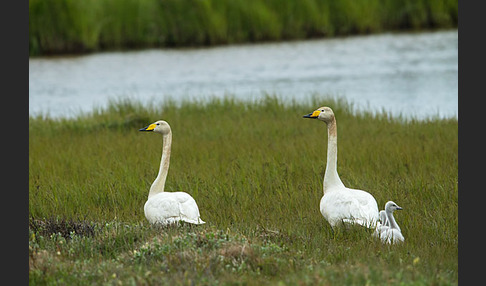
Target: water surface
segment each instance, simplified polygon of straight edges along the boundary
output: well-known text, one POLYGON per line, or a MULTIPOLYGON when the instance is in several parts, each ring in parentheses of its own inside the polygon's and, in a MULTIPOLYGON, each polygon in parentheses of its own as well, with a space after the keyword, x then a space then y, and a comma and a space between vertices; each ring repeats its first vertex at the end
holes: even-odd
POLYGON ((81 111, 88 112, 94 107, 105 107, 110 98, 127 97, 139 100, 145 104, 160 104, 167 96, 175 100, 215 97, 222 97, 229 94, 237 98, 250 99, 260 98, 266 93, 275 94, 284 99, 306 100, 315 93, 346 99, 358 110, 387 111, 394 115, 419 118, 436 117, 458 117, 458 30, 435 32, 411 33, 390 33, 329 39, 188 49, 155 49, 139 51, 97 53, 88 55, 67 57, 45 57, 29 59, 29 114, 48 114, 53 117, 73 117, 81 111))

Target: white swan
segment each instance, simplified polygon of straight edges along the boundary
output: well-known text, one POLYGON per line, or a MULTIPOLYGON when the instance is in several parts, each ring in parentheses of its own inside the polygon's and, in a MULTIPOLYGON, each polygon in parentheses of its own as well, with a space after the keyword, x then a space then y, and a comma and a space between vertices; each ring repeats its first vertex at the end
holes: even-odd
POLYGON ((378 222, 374 232, 373 235, 374 237, 378 237, 379 238, 382 231, 389 228, 389 224, 387 220, 387 216, 385 210, 381 210, 380 212, 379 210, 379 222, 378 222))
POLYGON ((403 242, 404 238, 399 227, 394 218, 393 213, 396 210, 402 210, 402 208, 392 201, 388 201, 385 205, 386 221, 386 226, 379 230, 379 237, 383 243, 390 243, 388 244, 394 243, 403 242))
POLYGON ((320 211, 324 217, 330 224, 333 227, 342 222, 353 224, 359 224, 371 228, 375 226, 379 219, 377 203, 374 197, 369 193, 362 190, 353 189, 345 187, 340 178, 337 172, 337 128, 335 116, 331 108, 327 107, 320 107, 312 113, 302 116, 305 118, 311 118, 323 121, 327 124, 328 135, 327 162, 323 184, 323 190, 324 194, 320 202, 320 211))
POLYGON ((201 220, 198 207, 193 197, 187 193, 183 192, 164 192, 165 183, 168 171, 170 158, 172 135, 171 129, 169 125, 166 121, 161 120, 151 124, 144 128, 138 130, 141 131, 149 131, 159 133, 163 135, 162 157, 158 174, 155 180, 151 185, 147 201, 144 206, 144 210, 145 216, 150 223, 154 224, 158 223, 164 225, 177 222, 182 221, 194 224, 204 224, 205 222, 201 220))

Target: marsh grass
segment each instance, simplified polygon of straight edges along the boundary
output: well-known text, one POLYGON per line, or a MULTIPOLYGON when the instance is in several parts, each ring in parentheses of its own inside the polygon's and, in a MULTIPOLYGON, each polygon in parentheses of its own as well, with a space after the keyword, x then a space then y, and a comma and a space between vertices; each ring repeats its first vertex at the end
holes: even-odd
POLYGON ((233 43, 298 39, 354 34, 373 33, 394 30, 411 30, 458 27, 458 2, 453 0, 434 0, 430 1, 412 0, 379 0, 365 1, 343 0, 339 1, 323 0, 230 0, 87 0, 83 1, 63 0, 30 0, 29 5, 29 52, 31 56, 46 54, 75 53, 103 50, 160 47, 195 46, 203 46, 233 43))
POLYGON ((286 284, 401 284, 456 285, 458 277, 458 210, 457 169, 458 119, 432 118, 421 120, 392 117, 385 113, 355 112, 350 104, 318 95, 306 102, 285 102, 269 95, 263 100, 244 102, 229 97, 202 102, 163 102, 149 108, 139 103, 123 100, 114 102, 108 107, 70 119, 53 119, 46 116, 30 117, 29 122, 29 213, 32 221, 44 221, 40 225, 58 225, 47 232, 31 222, 29 245, 30 283, 64 280, 66 284, 92 283, 166 283, 184 285, 196 282, 203 285, 226 284, 275 284, 280 281, 286 284), (327 133, 325 123, 301 117, 322 105, 331 106, 336 114, 338 129, 338 170, 346 186, 370 191, 382 209, 387 200, 393 200, 405 209, 395 214, 406 240, 404 245, 386 246, 373 239, 370 231, 362 228, 332 229, 319 212, 323 175, 325 170, 327 133), (137 130, 159 119, 168 120, 173 132, 171 163, 165 191, 187 191, 197 200, 205 225, 162 228, 149 226, 143 215, 143 206, 160 162, 162 139, 158 134, 142 133, 137 130), (93 235, 82 235, 76 230, 69 239, 74 225, 95 224, 93 235))

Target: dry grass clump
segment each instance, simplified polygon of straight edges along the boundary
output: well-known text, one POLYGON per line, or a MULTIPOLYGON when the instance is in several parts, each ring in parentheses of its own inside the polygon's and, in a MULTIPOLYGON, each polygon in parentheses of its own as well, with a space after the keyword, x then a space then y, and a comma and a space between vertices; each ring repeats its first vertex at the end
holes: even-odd
POLYGON ((97 224, 90 221, 80 220, 61 218, 55 218, 51 217, 44 219, 35 219, 33 218, 29 219, 29 229, 38 234, 38 235, 49 236, 53 234, 58 234, 63 237, 67 239, 71 238, 73 234, 80 236, 94 236, 96 231, 99 227, 97 224))

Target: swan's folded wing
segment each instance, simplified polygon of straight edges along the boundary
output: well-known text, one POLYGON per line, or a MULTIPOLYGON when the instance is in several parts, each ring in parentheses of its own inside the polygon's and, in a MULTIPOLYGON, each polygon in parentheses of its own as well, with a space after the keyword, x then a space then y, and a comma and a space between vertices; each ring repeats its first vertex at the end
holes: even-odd
POLYGON ((324 216, 333 225, 341 221, 349 223, 359 224, 370 228, 374 228, 379 219, 378 212, 378 208, 375 199, 370 194, 360 190, 349 189, 341 191, 329 193, 325 194, 321 201, 321 211, 324 216))
POLYGON ((196 202, 193 197, 188 194, 184 192, 176 192, 180 206, 179 204, 180 209, 181 219, 188 222, 196 224, 201 224, 206 223, 200 219, 200 215, 197 203, 196 202))
POLYGON ((379 212, 378 207, 376 201, 372 195, 367 192, 360 190, 353 189, 349 189, 353 194, 353 196, 356 200, 356 204, 351 211, 353 215, 362 219, 363 221, 363 225, 374 228, 379 221, 379 212))
POLYGON ((144 208, 145 215, 147 219, 150 223, 160 223, 165 224, 170 222, 175 221, 180 217, 180 213, 179 202, 170 196, 157 196, 150 199, 145 203, 144 208))

